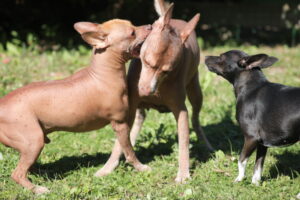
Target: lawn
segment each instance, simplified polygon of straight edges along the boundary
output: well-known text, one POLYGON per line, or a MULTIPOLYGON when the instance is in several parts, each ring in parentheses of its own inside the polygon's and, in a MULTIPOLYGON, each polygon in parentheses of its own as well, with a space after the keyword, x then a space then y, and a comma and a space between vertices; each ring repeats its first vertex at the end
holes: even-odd
MULTIPOLYGON (((14 150, 0 144, 0 152, 3 158, 0 162, 0 199, 97 199, 172 199, 262 199, 295 199, 296 194, 300 191, 300 143, 284 148, 274 148, 269 150, 265 165, 261 187, 250 184, 254 165, 254 155, 248 163, 246 180, 240 183, 232 183, 238 173, 237 166, 237 160, 243 144, 243 139, 235 118, 235 100, 232 87, 227 81, 209 72, 204 65, 203 59, 205 55, 216 55, 234 48, 232 46, 208 48, 202 52, 200 68, 200 78, 204 96, 204 103, 200 118, 204 129, 209 139, 217 151, 211 154, 207 151, 203 142, 197 142, 195 133, 191 131, 190 159, 192 179, 181 185, 174 182, 177 170, 178 147, 175 120, 171 114, 161 114, 153 110, 148 111, 146 120, 136 145, 135 150, 140 160, 152 167, 152 171, 144 173, 137 172, 122 159, 120 166, 112 174, 102 178, 97 178, 92 175, 104 165, 110 154, 115 137, 112 128, 108 126, 100 130, 86 133, 79 133, 57 132, 50 134, 51 143, 46 145, 38 160, 29 176, 34 183, 48 187, 52 193, 39 196, 34 195, 13 182, 9 177, 18 162, 18 153, 14 150)), ((34 81, 62 78, 89 64, 90 50, 84 47, 80 47, 76 50, 65 50, 41 52, 36 48, 21 48, 9 43, 7 52, 0 48, 0 97, 25 84, 34 81)), ((300 47, 290 48, 285 46, 267 47, 241 46, 234 49, 242 49, 250 54, 265 53, 279 58, 279 62, 264 71, 269 80, 289 85, 300 86, 300 47)))

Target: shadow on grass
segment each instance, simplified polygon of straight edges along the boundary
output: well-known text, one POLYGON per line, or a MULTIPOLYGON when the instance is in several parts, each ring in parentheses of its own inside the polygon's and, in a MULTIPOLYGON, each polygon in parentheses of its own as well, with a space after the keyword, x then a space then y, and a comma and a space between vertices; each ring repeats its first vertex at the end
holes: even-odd
POLYGON ((300 175, 300 167, 299 163, 300 157, 300 151, 298 150, 297 152, 283 151, 285 152, 281 154, 273 155, 276 159, 277 161, 271 168, 269 172, 270 176, 267 180, 270 179, 274 179, 281 175, 289 176, 291 179, 296 178, 300 175))
MULTIPOLYGON (((222 150, 225 154, 230 154, 234 151, 239 151, 243 144, 243 136, 240 132, 239 128, 231 119, 231 110, 227 110, 229 111, 225 111, 225 115, 221 122, 214 124, 210 124, 203 127, 203 129, 208 139, 215 150, 222 150)), ((198 161, 202 162, 206 162, 211 156, 211 155, 203 141, 194 141, 190 143, 193 145, 191 152, 191 157, 196 157, 198 161)))
POLYGON ((69 172, 80 169, 80 168, 85 167, 95 167, 105 163, 108 159, 110 155, 108 154, 96 153, 98 154, 92 155, 85 154, 78 156, 72 156, 68 157, 68 156, 63 157, 60 159, 50 163, 44 164, 37 163, 33 165, 32 170, 31 168, 31 173, 40 175, 46 178, 51 179, 62 179, 67 176, 69 172))
MULTIPOLYGON (((204 127, 203 128, 205 133, 215 150, 221 150, 226 154, 230 154, 233 152, 239 153, 241 151, 243 144, 243 136, 239 128, 231 119, 231 112, 229 109, 220 123, 210 124, 204 127)), ((110 155, 99 153, 95 155, 89 155, 85 154, 80 156, 72 156, 68 157, 66 156, 54 162, 46 164, 35 164, 33 173, 39 174, 50 179, 62 179, 67 176, 70 171, 76 170, 82 167, 96 167, 106 162, 110 155)), ((177 133, 165 134, 166 127, 162 122, 159 127, 155 132, 155 137, 159 138, 164 136, 164 142, 150 143, 146 148, 138 144, 136 150, 137 155, 142 163, 148 163, 154 160, 156 156, 168 155, 172 153, 174 144, 178 141, 177 133)), ((280 155, 275 155, 278 161, 270 170, 271 178, 276 178, 278 174, 284 174, 292 177, 296 177, 300 174, 299 159, 299 154, 295 154, 287 151, 280 155)), ((205 162, 214 155, 210 153, 203 141, 195 141, 191 141, 192 148, 191 149, 190 155, 195 158, 200 162, 205 162)), ((191 166, 191 168, 195 168, 197 166, 191 166)))

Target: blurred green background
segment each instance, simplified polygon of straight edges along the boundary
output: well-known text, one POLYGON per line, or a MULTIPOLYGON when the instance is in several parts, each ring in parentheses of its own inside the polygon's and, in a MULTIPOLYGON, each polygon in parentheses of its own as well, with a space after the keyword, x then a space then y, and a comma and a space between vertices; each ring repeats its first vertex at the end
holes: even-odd
MULTIPOLYGON (((42 0, 0 0, 0 42, 5 49, 7 41, 12 41, 18 45, 32 45, 37 43, 43 49, 55 49, 63 47, 72 48, 82 43, 73 28, 74 23, 80 21, 85 21, 102 22, 114 18, 119 18, 128 19, 137 25, 153 23, 157 16, 154 9, 152 0, 64 0, 60 1, 42 0)), ((198 0, 172 0, 175 4, 174 17, 177 18, 188 20, 199 11, 201 14, 201 19, 196 31, 203 39, 203 48, 219 45, 228 44, 240 45, 241 44, 252 44, 257 45, 262 44, 269 45, 286 44, 290 46, 296 46, 300 41, 300 0, 294 0, 198 0)))

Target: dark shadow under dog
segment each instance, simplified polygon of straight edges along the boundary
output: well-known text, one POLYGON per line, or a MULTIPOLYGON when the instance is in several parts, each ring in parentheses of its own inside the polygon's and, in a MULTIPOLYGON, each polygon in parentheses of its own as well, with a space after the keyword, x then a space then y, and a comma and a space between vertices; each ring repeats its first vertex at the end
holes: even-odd
MULTIPOLYGON (((33 167, 32 171, 34 174, 38 174, 49 179, 62 179, 67 176, 70 171, 73 171, 83 167, 98 167, 106 162, 111 154, 100 153, 92 155, 85 154, 78 156, 65 156, 51 163, 43 164, 36 163, 33 167)), ((238 125, 231 120, 231 110, 227 110, 221 122, 203 127, 204 131, 212 145, 217 150, 222 150, 224 153, 229 155, 233 152, 240 153, 244 142, 242 134, 238 125)), ((155 135, 150 137, 157 137, 156 142, 149 143, 146 147, 140 144, 145 142, 143 138, 139 139, 135 148, 137 155, 143 163, 148 163, 153 161, 158 156, 170 155, 173 151, 174 147, 172 146, 176 145, 178 140, 177 133, 165 134, 166 126, 161 122, 159 126, 155 131, 155 135), (162 136, 164 139, 160 140, 162 136)), ((286 151, 282 154, 278 155, 274 155, 278 161, 276 164, 271 167, 270 174, 271 179, 276 178, 280 174, 284 174, 294 178, 298 176, 300 172, 299 161, 299 154, 286 151)), ((212 153, 208 151, 203 141, 191 140, 191 157, 196 159, 200 162, 205 162, 212 157, 212 153)), ((195 164, 191 166, 192 169, 196 168, 195 164)), ((141 134, 149 134, 145 132, 141 134)), ((125 161, 123 157, 122 162, 125 161)))

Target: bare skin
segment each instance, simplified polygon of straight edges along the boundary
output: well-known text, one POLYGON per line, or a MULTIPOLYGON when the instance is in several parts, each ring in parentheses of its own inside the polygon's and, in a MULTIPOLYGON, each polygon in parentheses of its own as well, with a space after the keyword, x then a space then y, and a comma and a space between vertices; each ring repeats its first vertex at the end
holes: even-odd
POLYGON ((125 63, 134 56, 138 56, 140 46, 151 30, 151 26, 145 26, 135 27, 129 21, 116 19, 100 24, 96 24, 88 22, 79 22, 74 25, 75 29, 80 33, 83 39, 93 47, 93 52, 90 66, 62 80, 51 81, 32 83, 16 90, 12 92, 0 99, 0 141, 4 144, 15 149, 20 152, 20 160, 16 168, 12 174, 12 179, 21 185, 37 194, 41 194, 49 191, 46 187, 35 185, 27 179, 28 170, 38 157, 45 144, 49 142, 46 134, 59 130, 77 132, 84 132, 99 129, 109 124, 111 124, 116 133, 118 139, 128 162, 132 164, 138 171, 148 170, 149 167, 140 163, 136 157, 129 139, 128 112, 129 114, 126 78, 125 63))
MULTIPOLYGON (((164 2, 160 0, 156 2, 157 12, 163 14, 153 25, 153 29, 143 44, 141 51, 141 60, 132 60, 128 75, 129 103, 130 107, 129 116, 129 123, 131 128, 135 118, 135 123, 131 131, 131 141, 133 145, 145 118, 144 109, 154 108, 161 112, 172 112, 177 122, 179 145, 179 167, 176 179, 176 182, 184 182, 190 177, 189 168, 189 133, 188 112, 185 103, 186 95, 193 106, 192 123, 199 140, 204 140, 209 150, 213 150, 202 129, 199 120, 199 115, 202 104, 202 94, 198 78, 198 69, 200 53, 194 29, 199 19, 199 13, 188 22, 171 18, 173 5, 167 10, 164 6, 164 2)), ((103 168, 96 173, 96 176, 103 176, 111 173, 118 164, 120 156, 122 153, 120 144, 116 141, 113 151, 109 159, 103 168)))

